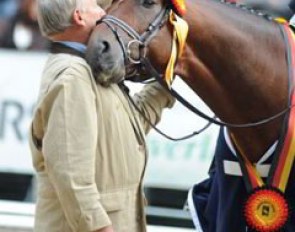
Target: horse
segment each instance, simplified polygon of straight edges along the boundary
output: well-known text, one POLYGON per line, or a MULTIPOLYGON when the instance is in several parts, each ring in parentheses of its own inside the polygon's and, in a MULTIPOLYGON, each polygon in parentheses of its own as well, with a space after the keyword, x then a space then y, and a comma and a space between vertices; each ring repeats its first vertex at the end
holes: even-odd
MULTIPOLYGON (((217 1, 197 0, 187 0, 188 13, 183 16, 189 25, 189 32, 184 53, 178 60, 174 72, 197 93, 210 108, 222 121, 241 124, 256 121, 270 116, 285 109, 288 104, 288 69, 285 57, 285 43, 277 24, 252 14, 247 11, 243 11, 232 5, 227 5, 217 1)), ((111 75, 121 77, 125 75, 125 69, 121 46, 106 25, 101 24, 96 27, 91 36, 88 45, 87 56, 95 75, 111 75)), ((251 161, 257 161, 269 146, 278 138, 283 120, 283 116, 266 124, 255 127, 245 128, 230 128, 241 148, 251 161)), ((139 34, 144 32, 149 25, 160 11, 166 1, 152 0, 134 0, 122 1, 118 0, 114 2, 109 10, 109 14, 113 15, 130 24, 139 34)), ((171 29, 168 25, 161 29, 158 33, 150 42, 148 46, 147 56, 159 72, 163 73, 168 62, 170 55, 172 37, 171 29)), ((123 33, 120 34, 127 42, 131 39, 123 33)))
MULTIPOLYGON (((178 57, 175 65, 174 74, 180 77, 209 107, 221 121, 236 125, 242 125, 260 121, 275 115, 281 115, 258 125, 241 127, 237 126, 228 126, 228 130, 237 145, 238 149, 252 163, 257 162, 262 156, 280 137, 285 118, 290 109, 290 69, 294 64, 290 66, 287 56, 287 47, 282 26, 269 17, 262 16, 252 10, 246 9, 236 4, 227 4, 223 2, 214 0, 186 0, 187 12, 180 17, 187 22, 189 30, 182 55, 178 57)), ((108 10, 109 19, 98 22, 89 40, 86 58, 92 69, 95 76, 99 79, 115 78, 117 80, 121 80, 136 73, 146 74, 146 70, 142 69, 141 58, 146 57, 158 73, 164 74, 171 55, 171 48, 173 44, 173 28, 164 9, 170 9, 177 12, 172 0, 115 0, 108 10), (143 35, 146 41, 138 41, 138 35, 143 35)))

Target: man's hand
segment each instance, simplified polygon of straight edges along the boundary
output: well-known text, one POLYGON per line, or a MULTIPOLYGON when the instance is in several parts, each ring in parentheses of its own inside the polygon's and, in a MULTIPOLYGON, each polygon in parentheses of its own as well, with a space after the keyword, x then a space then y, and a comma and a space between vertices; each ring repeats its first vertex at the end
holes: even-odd
POLYGON ((101 229, 94 231, 95 232, 114 232, 113 227, 111 226, 107 226, 109 227, 105 227, 101 229))

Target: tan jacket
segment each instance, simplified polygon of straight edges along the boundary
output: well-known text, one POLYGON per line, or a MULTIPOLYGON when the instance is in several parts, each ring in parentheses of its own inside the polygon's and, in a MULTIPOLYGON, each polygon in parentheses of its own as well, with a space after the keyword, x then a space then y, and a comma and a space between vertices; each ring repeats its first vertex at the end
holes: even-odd
MULTIPOLYGON (((38 187, 38 196, 36 209, 35 226, 35 232, 84 232, 93 231, 106 226, 112 223, 116 232, 145 232, 144 201, 142 191, 142 180, 146 162, 146 143, 139 138, 149 131, 150 127, 136 111, 131 109, 130 104, 118 86, 114 84, 107 88, 97 85, 93 78, 89 67, 84 59, 67 54, 51 54, 45 67, 41 84, 39 96, 32 124, 32 131, 35 137, 42 140, 42 147, 38 149, 35 141, 30 135, 30 143, 34 166, 37 173, 38 187)), ((139 107, 143 110, 153 123, 157 123, 160 119, 163 108, 172 106, 175 100, 156 83, 145 87, 134 99, 139 107)))

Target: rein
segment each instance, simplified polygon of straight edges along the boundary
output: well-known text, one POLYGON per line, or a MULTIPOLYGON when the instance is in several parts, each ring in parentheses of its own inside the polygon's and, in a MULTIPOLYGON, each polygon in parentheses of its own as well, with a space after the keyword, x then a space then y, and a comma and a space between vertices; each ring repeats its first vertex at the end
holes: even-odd
MULTIPOLYGON (((148 67, 141 61, 146 61, 146 48, 148 44, 156 34, 168 20, 171 9, 166 7, 160 11, 160 12, 146 30, 141 35, 135 31, 135 30, 122 20, 119 19, 111 15, 106 15, 101 19, 96 22, 96 25, 103 23, 105 23, 108 27, 113 33, 117 40, 123 52, 125 64, 128 62, 135 65, 141 65, 141 69, 148 67), (127 47, 125 45, 122 39, 117 30, 113 25, 117 26, 123 31, 128 34, 128 36, 132 38, 132 40, 128 42, 127 47), (131 57, 131 51, 130 46, 135 43, 139 44, 139 57, 137 60, 131 57)), ((188 139, 203 132, 213 124, 209 120, 208 123, 202 128, 187 135, 178 138, 174 138, 166 134, 159 129, 152 123, 150 119, 146 117, 144 113, 139 109, 132 99, 129 94, 128 88, 121 82, 119 85, 123 92, 127 97, 133 106, 143 117, 156 132, 160 134, 164 137, 170 140, 175 141, 180 141, 188 139)), ((136 82, 141 82, 146 81, 139 77, 138 80, 132 77, 132 81, 136 82)), ((151 72, 147 69, 144 69, 149 73, 151 72)), ((130 76, 134 76, 132 72, 130 76)), ((135 73, 139 70, 134 70, 135 73)), ((156 72, 157 76, 159 74, 156 72)))
POLYGON ((181 137, 175 138, 170 136, 163 132, 159 129, 151 122, 150 118, 147 118, 147 117, 141 109, 135 104, 134 100, 130 97, 129 92, 129 88, 122 82, 118 84, 124 94, 132 105, 141 115, 155 131, 167 139, 174 141, 180 141, 188 139, 193 137, 196 135, 200 134, 210 127, 212 124, 209 120, 202 128, 187 135, 181 137))
POLYGON ((234 128, 246 128, 255 127, 261 125, 266 124, 286 114, 293 106, 288 106, 287 108, 280 112, 270 117, 251 123, 239 124, 229 123, 217 120, 216 117, 217 116, 211 117, 201 111, 195 107, 180 95, 171 87, 171 88, 167 86, 167 85, 163 80, 160 74, 157 72, 148 59, 144 58, 142 62, 146 67, 146 68, 155 79, 174 97, 182 104, 188 109, 200 117, 206 120, 211 123, 221 126, 224 126, 234 128))

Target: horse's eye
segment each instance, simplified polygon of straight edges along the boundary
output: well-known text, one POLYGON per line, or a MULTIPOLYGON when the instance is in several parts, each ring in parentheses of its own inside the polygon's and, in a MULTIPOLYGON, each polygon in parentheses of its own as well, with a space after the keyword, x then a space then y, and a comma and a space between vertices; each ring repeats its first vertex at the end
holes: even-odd
POLYGON ((156 2, 153 0, 143 0, 143 6, 148 7, 149 7, 153 6, 156 2))

